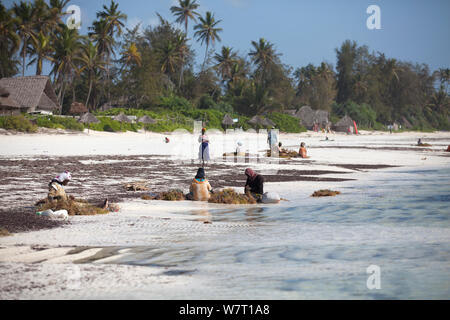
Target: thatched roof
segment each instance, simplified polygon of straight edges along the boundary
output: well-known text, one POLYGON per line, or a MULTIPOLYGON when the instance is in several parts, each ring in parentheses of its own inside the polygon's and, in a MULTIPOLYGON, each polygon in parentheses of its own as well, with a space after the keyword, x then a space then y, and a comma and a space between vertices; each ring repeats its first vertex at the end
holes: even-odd
POLYGON ((125 115, 122 113, 114 117, 114 120, 122 122, 130 123, 131 122, 129 118, 125 115))
POLYGON ((223 119, 222 122, 223 125, 233 125, 234 123, 233 119, 227 114, 226 114, 223 119))
POLYGON ((263 125, 266 126, 271 127, 275 127, 276 125, 273 121, 268 118, 266 118, 262 120, 263 125))
POLYGON ((61 109, 51 83, 49 77, 45 76, 29 76, 27 77, 5 78, 0 78, 0 86, 4 87, 10 93, 10 97, 19 104, 22 108, 26 108, 28 112, 33 112, 42 110, 46 111, 59 112, 61 109))
POLYGON ((264 125, 263 121, 262 120, 259 116, 255 115, 257 116, 252 117, 248 122, 249 123, 255 125, 264 125))
POLYGON ((1 87, 0 88, 0 107, 5 107, 9 109, 20 109, 20 107, 16 101, 9 97, 10 95, 8 91, 5 88, 1 87))
POLYGON ((329 121, 329 114, 327 111, 323 110, 314 110, 309 106, 303 106, 295 115, 295 117, 299 118, 301 121, 302 125, 308 128, 314 127, 312 126, 316 123, 317 123, 322 127, 326 126, 326 125, 329 121))
POLYGON ((153 124, 157 123, 157 121, 149 116, 145 115, 142 117, 141 117, 136 121, 138 122, 146 124, 153 124))
POLYGON ((71 114, 83 114, 88 112, 88 108, 82 103, 77 102, 73 102, 71 105, 69 112, 71 114))
POLYGON ((352 126, 354 125, 353 121, 350 117, 346 115, 335 124, 335 127, 347 127, 352 126))
POLYGON ((88 112, 81 116, 81 117, 79 121, 82 123, 99 123, 100 121, 92 114, 88 112))
POLYGON ((0 96, 3 97, 8 97, 10 95, 9 91, 2 87, 0 87, 0 96))

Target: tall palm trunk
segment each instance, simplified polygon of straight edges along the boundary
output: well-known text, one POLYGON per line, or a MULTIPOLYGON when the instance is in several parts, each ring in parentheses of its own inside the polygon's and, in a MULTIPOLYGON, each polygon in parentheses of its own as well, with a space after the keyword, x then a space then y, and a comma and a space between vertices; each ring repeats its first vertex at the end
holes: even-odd
POLYGON ((90 97, 92 89, 93 82, 91 78, 90 81, 89 89, 86 101, 85 106, 89 108, 88 105, 88 104, 90 97))
POLYGON ((26 37, 24 37, 23 40, 22 58, 23 59, 22 76, 24 76, 25 70, 26 53, 27 43, 26 37))
POLYGON ((205 56, 204 61, 202 67, 202 72, 204 71, 204 67, 206 62, 208 51, 209 43, 207 40, 206 47, 205 56))

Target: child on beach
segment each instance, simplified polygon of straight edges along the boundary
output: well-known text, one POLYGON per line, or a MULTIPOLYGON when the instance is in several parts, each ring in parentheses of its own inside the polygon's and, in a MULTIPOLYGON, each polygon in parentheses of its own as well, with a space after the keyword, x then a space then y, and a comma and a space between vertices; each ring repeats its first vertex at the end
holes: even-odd
POLYGON ((205 171, 203 168, 199 168, 195 177, 192 182, 190 187, 190 191, 187 197, 188 200, 201 201, 208 201, 211 195, 209 194, 212 192, 212 188, 205 175, 205 171))

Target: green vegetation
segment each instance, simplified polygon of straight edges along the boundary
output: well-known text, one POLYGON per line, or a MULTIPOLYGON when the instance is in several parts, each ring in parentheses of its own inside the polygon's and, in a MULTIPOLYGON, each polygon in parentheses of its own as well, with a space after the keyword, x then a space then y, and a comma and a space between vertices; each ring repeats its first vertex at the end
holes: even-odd
POLYGON ((73 118, 53 116, 39 116, 35 118, 36 122, 39 127, 43 127, 57 129, 65 129, 79 131, 83 131, 84 129, 84 125, 80 123, 75 119, 73 118))
MULTIPOLYGON (((256 114, 273 120, 281 131, 300 132, 304 130, 293 117, 282 114, 286 109, 296 109, 309 104, 314 110, 327 110, 333 123, 346 114, 356 120, 361 128, 382 129, 394 122, 415 130, 450 129, 449 114, 450 99, 449 94, 450 68, 431 71, 427 65, 400 61, 379 52, 372 54, 367 46, 359 46, 355 41, 345 40, 336 51, 336 67, 324 62, 317 66, 311 65, 292 67, 283 63, 274 43, 262 37, 248 40, 249 47, 248 54, 239 54, 237 50, 225 44, 220 47, 222 28, 221 16, 208 11, 203 16, 198 12, 200 5, 196 0, 178 0, 170 9, 173 16, 167 19, 158 14, 159 24, 141 29, 139 25, 131 29, 125 28, 127 17, 120 9, 118 3, 113 0, 99 8, 87 34, 80 34, 77 29, 69 29, 63 21, 65 7, 70 4, 70 0, 32 1, 17 0, 8 9, 0 2, 0 77, 9 77, 24 73, 27 66, 36 66, 36 75, 41 74, 43 62, 49 63, 56 93, 65 115, 73 101, 82 101, 95 115, 104 116, 119 112, 141 116, 145 114, 159 120, 157 124, 144 126, 147 129, 160 132, 183 128, 192 131, 192 120, 205 120, 209 128, 222 128, 221 121, 225 113, 239 120, 238 126, 248 130, 251 126, 246 122, 256 114), (195 53, 192 49, 193 40, 205 47, 201 68, 195 68, 195 53), (104 113, 98 112, 102 105, 125 106, 130 109, 114 109, 104 113), (188 34, 191 21, 194 34, 188 34)), ((142 124, 121 124, 103 117, 100 123, 91 125, 94 130, 112 131, 139 130, 142 124)), ((83 129, 80 124, 53 118, 37 118, 38 125, 53 128, 83 129)))
POLYGON ((8 130, 14 130, 22 132, 32 133, 37 131, 37 126, 33 124, 26 118, 22 115, 18 115, 16 116, 0 116, 0 128, 2 128, 8 130))

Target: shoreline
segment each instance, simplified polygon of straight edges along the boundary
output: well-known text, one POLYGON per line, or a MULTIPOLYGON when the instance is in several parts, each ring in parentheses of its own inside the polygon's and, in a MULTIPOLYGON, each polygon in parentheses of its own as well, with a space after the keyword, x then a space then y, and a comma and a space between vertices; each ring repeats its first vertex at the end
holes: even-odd
MULTIPOLYGON (((140 200, 144 192, 126 192, 124 183, 135 181, 149 181, 151 191, 176 188, 187 189, 198 164, 171 154, 160 155, 171 150, 163 143, 160 135, 154 137, 130 134, 117 135, 113 134, 85 140, 83 136, 54 136, 62 139, 56 145, 57 152, 53 157, 39 151, 54 149, 52 137, 44 136, 20 141, 9 135, 14 146, 0 151, 0 206, 4 208, 27 207, 46 195, 48 180, 59 171, 70 169, 74 178, 66 189, 69 195, 98 201, 105 196, 120 203, 121 211, 107 215, 69 217, 69 223, 53 229, 17 233, 0 239, 0 275, 3 280, 0 289, 0 299, 27 299, 60 297, 64 299, 97 297, 102 298, 137 298, 139 292, 147 298, 159 298, 153 292, 161 292, 160 299, 191 296, 200 297, 210 286, 211 278, 205 277, 180 263, 165 265, 163 257, 159 265, 158 255, 173 257, 174 261, 190 255, 189 251, 176 249, 186 242, 208 247, 212 238, 219 245, 222 238, 226 243, 238 235, 252 239, 258 244, 277 222, 260 215, 267 211, 274 215, 302 202, 328 207, 338 206, 365 196, 357 190, 364 190, 368 182, 387 181, 409 170, 438 170, 449 167, 450 160, 443 151, 409 150, 375 150, 360 148, 344 148, 366 144, 384 143, 387 148, 394 143, 406 148, 415 138, 412 134, 392 139, 390 135, 340 136, 333 149, 325 148, 320 135, 279 135, 286 146, 295 145, 299 138, 307 140, 310 159, 281 159, 275 162, 255 158, 225 161, 217 150, 217 161, 207 165, 207 177, 215 188, 232 187, 241 192, 245 181, 243 170, 249 166, 268 177, 265 189, 277 193, 289 200, 278 205, 223 205, 186 201, 176 202, 140 200), (342 191, 341 195, 327 199, 321 198, 312 200, 311 195, 314 191, 325 188, 342 191), (75 290, 66 289, 74 267, 81 272, 82 288, 75 290), (156 252, 148 259, 149 265, 142 266, 135 259, 146 252, 156 252), (102 142, 107 146, 100 150, 111 152, 101 155, 91 154, 91 145, 99 149, 102 142), (22 274, 19 278, 13 275, 17 272, 22 274)), ((424 242, 447 241, 445 232, 436 227, 385 227, 374 224, 368 228, 374 235, 392 231, 397 242, 416 234, 424 235, 424 242)), ((345 239, 345 234, 359 230, 358 224, 347 228, 343 225, 336 228, 338 243, 351 245, 360 239, 345 239)), ((305 232, 320 235, 323 226, 306 221, 302 226, 305 232)), ((450 133, 429 136, 450 142, 450 133)), ((280 299, 298 297, 287 293, 280 293, 280 299)), ((215 297, 230 297, 232 292, 221 294, 215 291, 215 297)), ((257 136, 249 134, 249 140, 257 144, 257 136)), ((267 297, 261 292, 254 292, 254 297, 267 297)), ((370 233, 364 233, 367 241, 372 239, 370 233)), ((313 236, 305 241, 315 241, 313 236)), ((0 144, 6 141, 0 137, 0 144)))

